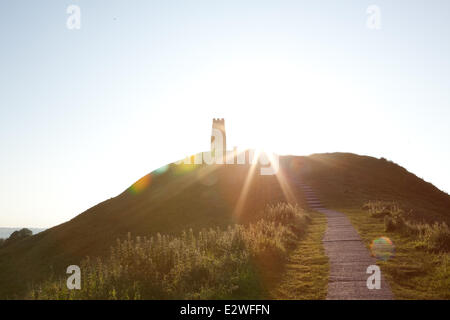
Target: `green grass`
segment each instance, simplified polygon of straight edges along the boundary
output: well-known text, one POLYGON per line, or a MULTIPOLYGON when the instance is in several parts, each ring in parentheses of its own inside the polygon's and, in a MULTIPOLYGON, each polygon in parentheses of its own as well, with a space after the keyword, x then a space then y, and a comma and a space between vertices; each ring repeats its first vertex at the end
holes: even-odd
POLYGON ((322 214, 315 212, 310 214, 312 219, 305 236, 300 241, 295 250, 293 250, 287 261, 284 273, 280 277, 277 284, 272 290, 271 299, 310 300, 319 300, 326 299, 329 273, 329 266, 328 259, 325 254, 322 241, 326 228, 326 217, 322 214))
POLYGON ((395 256, 387 261, 380 261, 378 264, 389 283, 396 299, 450 299, 450 253, 434 253, 426 250, 417 238, 410 235, 394 232, 385 231, 384 219, 380 217, 372 217, 369 213, 359 209, 338 209, 346 213, 364 241, 368 249, 372 240, 376 239, 382 236, 389 237, 393 242, 395 246, 395 256))

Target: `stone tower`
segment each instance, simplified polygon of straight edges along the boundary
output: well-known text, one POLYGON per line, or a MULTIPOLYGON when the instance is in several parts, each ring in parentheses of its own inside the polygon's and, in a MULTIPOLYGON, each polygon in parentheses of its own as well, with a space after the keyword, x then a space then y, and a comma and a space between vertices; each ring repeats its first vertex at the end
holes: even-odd
POLYGON ((225 163, 226 155, 226 138, 225 123, 223 118, 219 119, 214 118, 212 126, 211 145, 211 152, 214 157, 217 157, 216 160, 222 158, 222 163, 225 163))

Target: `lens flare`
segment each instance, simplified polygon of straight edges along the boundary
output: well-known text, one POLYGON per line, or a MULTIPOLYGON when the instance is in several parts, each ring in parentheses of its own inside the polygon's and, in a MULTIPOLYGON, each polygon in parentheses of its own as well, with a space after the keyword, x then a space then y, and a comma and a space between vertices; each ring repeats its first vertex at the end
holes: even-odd
POLYGON ((372 241, 370 248, 372 256, 373 256, 380 260, 386 261, 392 257, 394 256, 395 251, 395 247, 392 241, 387 237, 381 237, 372 241))
POLYGON ((196 163, 196 155, 192 155, 185 158, 174 163, 173 164, 173 170, 172 172, 176 175, 182 175, 193 171, 199 167, 200 165, 196 163))
POLYGON ((163 174, 165 172, 169 169, 169 165, 165 165, 155 170, 153 173, 157 175, 163 174))
POLYGON ((140 179, 132 185, 129 189, 130 193, 135 194, 135 195, 140 193, 149 187, 151 183, 151 174, 148 174, 140 179))
POLYGON ((181 163, 183 164, 177 164, 173 169, 173 173, 176 175, 181 175, 194 171, 198 166, 199 165, 189 164, 185 164, 181 163))

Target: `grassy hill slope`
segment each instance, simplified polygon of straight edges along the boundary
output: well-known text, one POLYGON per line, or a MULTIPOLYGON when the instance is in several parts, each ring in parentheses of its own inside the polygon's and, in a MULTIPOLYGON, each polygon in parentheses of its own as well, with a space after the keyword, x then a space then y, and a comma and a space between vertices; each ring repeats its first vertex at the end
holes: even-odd
POLYGON ((247 188, 248 192, 240 210, 236 210, 250 170, 249 165, 213 166, 173 165, 157 170, 146 176, 118 196, 100 203, 69 221, 18 243, 0 249, 0 298, 20 298, 31 283, 45 280, 50 274, 63 275, 68 264, 77 264, 87 255, 92 257, 107 254, 117 238, 125 238, 129 231, 133 236, 160 233, 175 234, 190 228, 197 230, 207 227, 223 227, 236 222, 249 223, 267 203, 291 200, 302 203, 302 197, 295 185, 302 180, 316 188, 323 199, 332 206, 360 208, 364 201, 374 199, 398 200, 413 208, 416 219, 449 221, 450 197, 446 194, 395 164, 384 160, 350 154, 317 154, 309 157, 286 156, 280 159, 280 172, 286 179, 292 193, 288 200, 276 176, 260 176, 258 168, 247 188))
POLYGON ((383 158, 379 159, 371 157, 345 153, 334 153, 330 154, 318 154, 305 158, 298 158, 299 166, 303 166, 302 174, 305 182, 309 184, 318 191, 321 199, 327 206, 337 208, 361 208, 362 204, 370 200, 377 200, 396 201, 408 214, 410 219, 422 222, 444 221, 450 223, 450 197, 447 193, 443 192, 430 183, 424 181, 400 166, 383 158))
POLYGON ((124 239, 129 231, 134 236, 143 236, 157 233, 176 234, 188 229, 198 230, 210 227, 224 227, 236 222, 247 223, 268 203, 276 203, 285 199, 275 176, 261 176, 256 173, 248 189, 247 199, 239 215, 233 213, 250 167, 245 165, 223 167, 209 166, 170 165, 164 172, 156 171, 146 176, 118 196, 103 202, 82 213, 71 220, 14 245, 0 248, 0 297, 17 298, 16 293, 23 293, 31 282, 38 282, 47 278, 52 272, 59 276, 64 275, 65 269, 68 265, 77 264, 88 255, 92 257, 108 254, 110 246, 119 238, 124 239))

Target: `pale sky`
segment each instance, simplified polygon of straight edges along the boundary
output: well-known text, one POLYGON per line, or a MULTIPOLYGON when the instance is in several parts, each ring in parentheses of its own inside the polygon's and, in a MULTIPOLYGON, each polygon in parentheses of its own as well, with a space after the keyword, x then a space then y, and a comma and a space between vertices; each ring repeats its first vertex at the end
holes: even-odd
POLYGON ((0 1, 0 227, 50 227, 68 220, 101 201, 117 195, 142 176, 167 163, 209 148, 212 117, 225 118, 228 146, 259 147, 282 154, 306 155, 323 152, 347 152, 388 158, 445 191, 450 192, 450 153, 448 145, 450 134, 450 1, 262 1, 213 1, 172 1, 54 0, 27 1, 0 1), (81 30, 69 30, 66 25, 68 5, 78 5, 81 10, 81 30), (366 26, 368 5, 377 5, 381 13, 381 30, 370 29, 366 26))

